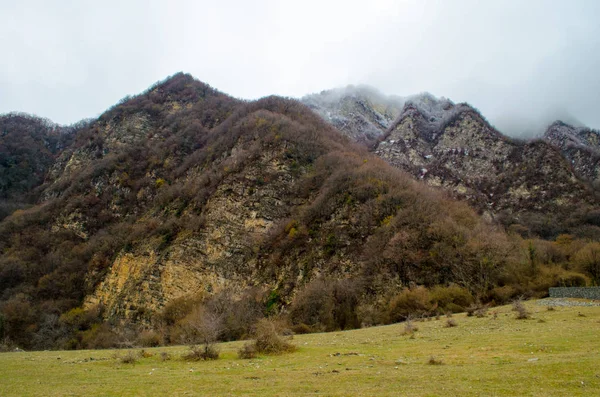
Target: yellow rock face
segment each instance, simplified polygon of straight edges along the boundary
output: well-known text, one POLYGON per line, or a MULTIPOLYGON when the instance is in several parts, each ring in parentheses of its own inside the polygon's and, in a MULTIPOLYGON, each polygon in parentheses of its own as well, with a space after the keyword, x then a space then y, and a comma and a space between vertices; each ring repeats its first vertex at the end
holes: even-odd
POLYGON ((226 288, 234 293, 257 283, 254 253, 262 238, 278 220, 288 217, 277 194, 290 188, 294 181, 287 172, 280 172, 286 166, 277 160, 278 153, 265 153, 261 161, 250 166, 244 172, 245 178, 226 178, 204 207, 205 224, 201 231, 180 233, 166 251, 158 252, 156 241, 150 241, 137 245, 133 252, 121 253, 114 262, 105 278, 85 301, 85 306, 104 305, 106 317, 139 321, 148 321, 170 301, 181 296, 202 293, 214 293, 226 288), (247 180, 260 178, 270 181, 254 191, 247 188, 247 180))

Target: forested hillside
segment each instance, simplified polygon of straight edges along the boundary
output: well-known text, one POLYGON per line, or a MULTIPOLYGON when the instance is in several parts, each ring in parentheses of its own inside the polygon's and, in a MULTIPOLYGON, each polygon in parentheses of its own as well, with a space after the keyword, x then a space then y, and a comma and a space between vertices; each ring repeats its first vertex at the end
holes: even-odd
MULTIPOLYGON (((298 332, 340 329, 397 321, 410 315, 461 310, 479 302, 504 302, 519 296, 542 296, 551 285, 583 285, 599 279, 594 255, 596 244, 566 235, 548 242, 503 226, 396 168, 347 137, 297 100, 269 97, 252 102, 238 101, 184 74, 177 74, 135 97, 123 100, 96 120, 76 127, 64 144, 51 151, 39 174, 27 170, 34 182, 25 191, 36 192, 36 205, 12 213, 0 223, 0 337, 27 348, 112 346, 129 343, 179 343, 194 336, 195 325, 210 312, 219 318, 221 339, 235 339, 247 334, 256 320, 264 316, 284 316, 298 332)), ((585 201, 585 188, 575 192, 585 201)))

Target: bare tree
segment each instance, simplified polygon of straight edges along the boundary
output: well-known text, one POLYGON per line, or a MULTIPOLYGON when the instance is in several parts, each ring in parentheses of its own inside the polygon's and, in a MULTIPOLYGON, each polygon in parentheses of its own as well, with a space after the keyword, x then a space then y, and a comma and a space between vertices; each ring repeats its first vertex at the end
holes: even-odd
POLYGON ((186 335, 187 341, 190 345, 190 352, 185 358, 195 360, 217 359, 219 354, 218 350, 214 346, 220 335, 223 331, 223 322, 221 316, 201 306, 193 311, 187 318, 186 325, 187 330, 186 335), (200 349, 197 344, 201 345, 200 349))

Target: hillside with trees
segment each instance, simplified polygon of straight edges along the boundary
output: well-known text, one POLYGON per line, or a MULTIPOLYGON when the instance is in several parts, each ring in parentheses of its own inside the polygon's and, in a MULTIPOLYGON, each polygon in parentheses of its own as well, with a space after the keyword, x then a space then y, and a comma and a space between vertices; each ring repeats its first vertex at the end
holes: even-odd
POLYGON ((75 348, 192 342, 206 318, 218 323, 218 339, 229 340, 247 336, 258 319, 267 316, 283 317, 296 332, 344 329, 397 321, 412 316, 459 311, 483 303, 503 303, 517 297, 543 296, 551 285, 584 285, 598 281, 595 243, 564 234, 547 241, 506 227, 419 181, 348 138, 299 101, 271 96, 253 102, 238 101, 180 72, 135 97, 125 99, 92 122, 82 124, 72 132, 72 138, 55 153, 28 191, 36 191, 36 205, 9 214, 0 224, 0 340, 27 348, 75 348))

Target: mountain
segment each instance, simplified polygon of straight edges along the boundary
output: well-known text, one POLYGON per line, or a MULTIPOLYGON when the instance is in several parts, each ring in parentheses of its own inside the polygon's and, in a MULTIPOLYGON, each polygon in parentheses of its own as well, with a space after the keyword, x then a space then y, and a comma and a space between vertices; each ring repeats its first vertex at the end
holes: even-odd
POLYGON ((36 202, 39 192, 39 188, 43 183, 46 175, 56 158, 69 143, 72 138, 71 130, 54 124, 48 120, 23 114, 14 113, 12 114, 0 115, 0 220, 16 210, 26 207, 36 202))
POLYGON ((348 87, 329 90, 316 94, 308 95, 302 98, 301 102, 313 110, 343 133, 358 142, 363 143, 368 146, 374 144, 377 140, 398 117, 404 104, 404 99, 399 97, 389 97, 382 94, 375 89, 367 86, 348 86, 348 87))
POLYGON ((558 122, 552 125, 543 139, 524 141, 512 139, 495 130, 474 108, 467 104, 456 104, 445 98, 437 98, 427 93, 396 100, 395 105, 403 107, 394 122, 380 123, 376 134, 372 123, 340 123, 350 114, 360 120, 368 119, 366 115, 379 114, 376 106, 355 90, 328 91, 302 99, 334 126, 342 125, 341 131, 358 142, 367 142, 376 154, 391 164, 432 186, 441 187, 453 197, 468 202, 481 213, 527 236, 534 235, 550 238, 562 233, 572 233, 588 237, 599 236, 594 214, 598 206, 598 201, 589 182, 595 180, 597 167, 597 133, 587 129, 575 129, 558 122), (364 136, 378 137, 379 142, 368 141, 364 136), (346 109, 353 103, 353 111, 343 113, 341 109, 346 109))
MULTIPOLYGON (((466 200, 481 212, 501 219, 506 225, 517 224, 526 226, 532 233, 548 238, 562 232, 571 231, 580 226, 579 218, 595 208, 598 204, 591 189, 578 179, 574 170, 558 150, 544 140, 524 141, 513 140, 496 131, 476 110, 466 104, 455 105, 445 100, 431 99, 435 105, 424 109, 419 103, 407 103, 400 117, 375 149, 375 153, 394 165, 425 181, 430 185, 442 187, 457 198, 466 200)), ((589 233, 589 224, 585 226, 581 233, 589 233)))
MULTIPOLYGON (((416 108, 409 101, 399 117, 373 154, 300 102, 273 96, 250 102, 237 100, 181 72, 151 87, 142 94, 122 101, 96 119, 73 128, 66 143, 52 146, 30 189, 38 200, 28 208, 13 213, 0 222, 0 336, 27 348, 107 347, 131 342, 127 329, 138 335, 160 335, 162 343, 174 343, 193 335, 200 314, 210 312, 228 324, 221 338, 239 338, 247 335, 256 317, 288 312, 293 323, 305 330, 333 330, 404 319, 414 310, 462 310, 475 300, 503 302, 519 295, 544 295, 549 285, 585 285, 588 276, 552 266, 562 248, 552 258, 534 254, 551 243, 532 240, 528 243, 439 190, 430 188, 399 167, 430 182, 435 180, 485 201, 476 189, 483 185, 503 199, 540 205, 540 211, 568 207, 576 200, 586 204, 587 190, 576 180, 570 182, 568 169, 554 174, 560 153, 547 143, 522 145, 504 140, 473 110, 422 94, 416 108), (507 179, 490 167, 516 173, 506 184, 522 189, 503 198, 502 189, 492 186, 507 179), (538 154, 546 163, 532 172, 522 158, 538 154), (541 182, 529 177, 552 178, 552 186, 566 191, 539 191, 541 182), (465 150, 467 141, 482 148, 465 150)), ((17 122, 7 134, 16 134, 22 130, 17 122)))
POLYGON ((600 132, 584 127, 575 127, 559 121, 557 121, 550 125, 544 134, 543 139, 559 148, 564 157, 570 162, 579 178, 589 182, 596 187, 600 187, 600 132))

